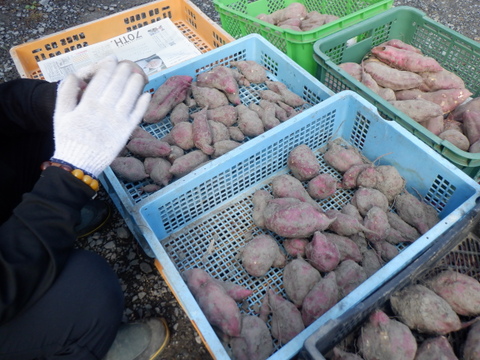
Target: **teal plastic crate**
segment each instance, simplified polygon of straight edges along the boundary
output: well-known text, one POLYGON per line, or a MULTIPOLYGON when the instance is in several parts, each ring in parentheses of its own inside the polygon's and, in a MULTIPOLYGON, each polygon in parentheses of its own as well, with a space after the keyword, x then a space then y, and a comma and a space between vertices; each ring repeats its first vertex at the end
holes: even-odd
MULTIPOLYGON (((266 40, 257 34, 252 34, 241 39, 236 40, 167 69, 152 77, 144 90, 152 93, 170 77, 176 75, 188 75, 194 78, 200 73, 207 71, 218 65, 224 65, 229 66, 230 61, 254 60, 266 68, 269 79, 282 82, 292 91, 303 98, 307 102, 299 110, 304 110, 321 102, 333 95, 333 92, 266 40)), ((146 253, 153 257, 153 254, 132 222, 131 214, 139 205, 176 187, 180 183, 186 182, 207 170, 204 166, 171 183, 154 194, 142 192, 142 187, 151 183, 150 179, 137 182, 127 182, 119 179, 110 168, 106 169, 101 178, 103 184, 111 195, 112 199, 132 231, 135 233, 146 253)), ((260 99, 258 91, 268 89, 264 83, 247 86, 240 86, 239 93, 242 104, 248 105, 252 102, 258 103, 260 99)), ((154 124, 140 124, 143 128, 156 137, 161 138, 168 134, 173 126, 168 115, 164 120, 154 124)), ((195 216, 209 210, 214 204, 206 201, 202 206, 197 208, 195 216)), ((176 230, 183 225, 183 220, 169 226, 169 232, 176 230)), ((222 164, 224 156, 211 161, 214 166, 222 164)), ((200 108, 194 107, 189 110, 195 112, 200 108)), ((252 138, 247 137, 243 143, 247 143, 252 138)), ((269 136, 270 130, 261 136, 269 136)))
POLYGON ((321 13, 338 16, 339 19, 316 29, 304 32, 295 31, 278 27, 255 18, 262 13, 269 14, 277 10, 283 9, 294 1, 289 0, 259 0, 255 1, 247 0, 213 0, 215 8, 219 14, 222 28, 235 38, 239 38, 252 33, 259 33, 300 65, 311 74, 315 74, 317 65, 313 57, 313 45, 318 39, 369 18, 392 7, 394 0, 301 0, 295 1, 304 4, 308 11, 317 11, 321 13))
POLYGON ((391 39, 399 39, 409 44, 420 48, 425 55, 433 57, 445 68, 461 77, 465 82, 467 88, 473 93, 472 97, 480 97, 480 43, 474 41, 427 17, 425 13, 412 7, 395 7, 362 22, 319 40, 314 45, 314 58, 318 65, 316 77, 336 93, 345 90, 352 90, 359 94, 377 107, 384 118, 396 121, 473 178, 478 180, 480 173, 480 153, 471 153, 461 150, 449 142, 441 139, 396 108, 338 67, 341 62, 355 62, 360 63, 363 57, 369 52, 371 48, 391 39), (353 38, 357 38, 356 44, 348 41, 353 38))
MULTIPOLYGON (((175 183, 130 209, 130 215, 135 232, 143 237, 157 259, 157 267, 201 336, 214 359, 230 359, 229 349, 214 332, 182 278, 181 273, 188 268, 200 267, 217 279, 232 281, 254 291, 241 307, 243 313, 254 314, 269 287, 284 296, 282 269, 272 268, 262 279, 249 276, 237 258, 249 236, 255 236, 261 230, 253 224, 251 197, 257 189, 268 188, 274 176, 288 172, 287 159, 291 149, 305 143, 316 153, 323 170, 341 179, 341 175, 323 161, 322 151, 330 140, 339 136, 359 150, 369 160, 379 159, 379 164, 390 164, 395 166, 406 180, 408 190, 417 192, 438 211, 441 221, 408 247, 404 247, 398 255, 288 343, 281 345, 274 341, 275 352, 268 360, 292 359, 301 351, 304 341, 326 322, 339 316, 365 299, 379 287, 408 265, 436 242, 439 236, 453 226, 474 207, 476 199, 480 196, 480 185, 396 123, 383 120, 374 107, 358 95, 350 91, 345 91, 331 97, 224 155, 221 161, 208 163, 187 179, 175 183)), ((319 202, 323 209, 340 208, 351 200, 354 191, 341 189, 332 197, 319 202)))

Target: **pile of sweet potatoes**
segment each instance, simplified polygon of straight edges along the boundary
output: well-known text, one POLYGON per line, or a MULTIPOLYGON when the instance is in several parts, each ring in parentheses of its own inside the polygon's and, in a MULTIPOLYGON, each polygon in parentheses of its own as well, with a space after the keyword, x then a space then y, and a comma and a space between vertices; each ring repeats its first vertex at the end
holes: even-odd
POLYGON ((149 184, 141 189, 146 192, 153 192, 190 172, 209 161, 217 158, 239 146, 244 142, 267 131, 294 116, 305 108, 307 102, 283 83, 269 78, 265 68, 253 60, 230 61, 228 65, 218 65, 199 74, 194 78, 184 75, 175 75, 168 78, 154 93, 141 125, 132 134, 124 150, 110 165, 115 174, 124 181, 133 182, 149 179, 149 184), (160 139, 145 130, 148 125, 166 121, 172 128, 167 135, 160 139), (242 103, 240 91, 248 92, 247 103, 242 103))
POLYGON ((323 14, 315 10, 309 11, 307 9, 302 3, 294 2, 284 8, 276 10, 269 14, 262 13, 256 16, 257 19, 264 21, 270 24, 275 25, 283 29, 287 29, 302 32, 313 30, 338 19, 340 17, 329 14, 323 14))
POLYGON ((368 360, 387 359, 418 360, 471 360, 480 358, 480 283, 472 276, 453 270, 440 268, 431 272, 433 274, 394 292, 385 304, 371 313, 361 327, 326 355, 329 360, 348 359, 368 360))
POLYGON ((360 64, 351 62, 342 63, 338 66, 387 101, 393 106, 404 113, 441 139, 449 141, 460 150, 475 153, 480 151, 480 110, 478 98, 471 100, 472 93, 465 87, 464 80, 452 72, 444 68, 433 58, 422 54, 422 50, 397 39, 393 39, 372 48, 360 64))

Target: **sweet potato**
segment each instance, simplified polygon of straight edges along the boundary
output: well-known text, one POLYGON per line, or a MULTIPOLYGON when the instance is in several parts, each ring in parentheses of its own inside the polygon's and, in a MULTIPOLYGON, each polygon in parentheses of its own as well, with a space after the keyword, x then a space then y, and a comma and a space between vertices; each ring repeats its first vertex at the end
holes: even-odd
POLYGON ((390 297, 390 301, 392 309, 402 322, 406 324, 411 329, 420 332, 430 334, 444 335, 461 328, 461 323, 458 316, 447 302, 434 292, 425 286, 420 284, 412 284, 394 293, 390 297))
POLYGON ((126 148, 133 154, 137 156, 144 157, 164 157, 169 155, 171 151, 171 146, 167 143, 159 139, 155 139, 143 138, 138 137, 132 139, 126 144, 126 148))
POLYGON ((187 105, 183 102, 177 104, 172 110, 170 114, 170 122, 174 125, 180 122, 184 122, 189 120, 189 109, 187 105))
POLYGON ((480 97, 476 97, 467 102, 465 102, 457 107, 452 113, 451 119, 461 121, 463 121, 464 114, 470 112, 480 112, 480 97))
POLYGON ((249 274, 256 277, 262 277, 269 271, 271 267, 284 267, 286 263, 286 258, 275 239, 269 235, 263 234, 254 237, 242 248, 240 258, 243 266, 247 272, 249 274))
POLYGON ((350 236, 362 232, 369 231, 363 224, 363 219, 359 219, 358 217, 343 213, 341 211, 334 209, 330 209, 324 212, 331 218, 335 220, 329 225, 329 229, 339 235, 344 236, 350 236))
POLYGON ((144 116, 144 121, 148 123, 155 123, 161 120, 178 104, 185 100, 188 90, 191 85, 193 78, 185 75, 173 75, 166 80, 154 93, 144 116))
POLYGON ((474 278, 468 275, 452 270, 445 270, 426 280, 425 285, 448 302, 451 307, 457 314, 467 316, 476 316, 480 315, 480 283, 474 278))
POLYGON ((241 145, 241 143, 231 140, 222 140, 215 143, 214 146, 215 152, 212 154, 212 158, 217 158, 225 154, 241 145))
MULTIPOLYGON (((356 207, 350 203, 346 203, 341 209, 340 212, 343 214, 348 215, 354 218, 359 222, 361 223, 363 222, 363 218, 359 211, 357 207, 356 207)), ((349 236, 351 235, 347 235, 345 236, 349 236)))
POLYGON ((228 129, 231 140, 242 142, 245 140, 245 134, 236 126, 229 126, 228 129))
POLYGON ((322 272, 328 272, 334 270, 340 262, 341 255, 339 250, 337 246, 324 235, 326 234, 317 230, 314 234, 312 239, 309 244, 306 245, 305 249, 305 253, 306 257, 313 267, 317 269, 322 272))
POLYGON ((367 322, 361 328, 360 334, 357 342, 360 350, 365 360, 378 360, 382 359, 403 360, 414 360, 417 349, 417 344, 414 336, 409 328, 404 324, 394 319, 390 319, 386 313, 381 310, 375 310, 370 315, 367 322))
POLYGON ((388 211, 389 206, 387 197, 380 191, 376 189, 370 188, 358 188, 355 192, 350 202, 356 207, 361 215, 365 216, 372 207, 376 206, 384 211, 388 211))
POLYGON ((380 86, 391 89, 395 91, 399 90, 417 88, 423 83, 422 77, 416 73, 408 71, 399 70, 391 67, 377 60, 371 60, 362 62, 364 71, 370 74, 377 83, 380 86))
POLYGON ((429 360, 433 359, 438 360, 458 360, 455 354, 451 345, 445 336, 438 336, 436 337, 428 338, 421 343, 417 350, 415 360, 429 360))
POLYGON ((294 2, 283 8, 275 11, 271 13, 272 19, 273 17, 274 24, 277 24, 291 18, 297 18, 302 19, 306 17, 308 11, 305 6, 301 3, 297 2, 294 2))
POLYGON ((149 176, 145 169, 144 165, 142 161, 134 157, 120 157, 115 158, 110 165, 113 172, 121 179, 130 182, 140 181, 143 180, 149 176))
POLYGON ((268 298, 268 303, 271 309, 272 314, 271 323, 271 335, 282 344, 284 344, 288 342, 305 329, 300 311, 294 304, 277 294, 271 289, 267 290, 268 298))
POLYGON ((367 278, 374 274, 374 273, 382 267, 384 263, 381 257, 375 250, 371 249, 366 249, 362 254, 362 259, 361 263, 362 267, 364 270, 367 277, 367 278))
POLYGON ((310 196, 314 199, 318 199, 320 200, 328 198, 334 194, 340 186, 339 181, 332 175, 328 173, 322 173, 309 180, 307 186, 307 191, 310 196))
POLYGON ((273 196, 277 198, 295 198, 304 202, 306 202, 318 209, 320 209, 320 205, 311 197, 303 185, 301 181, 294 177, 288 174, 283 174, 274 177, 271 184, 273 196))
POLYGON ((253 208, 252 213, 253 221, 255 225, 261 228, 265 228, 264 216, 264 212, 266 207, 269 200, 273 199, 273 195, 272 195, 266 190, 260 189, 255 192, 252 197, 253 208))
POLYGON ((224 281, 219 279, 215 279, 215 280, 218 284, 222 286, 229 296, 233 298, 235 301, 240 302, 244 300, 253 294, 253 291, 247 288, 230 281, 224 281))
POLYGON ((150 178, 158 185, 167 186, 172 179, 172 174, 170 173, 171 163, 167 160, 163 158, 151 158, 154 159, 151 169, 149 173, 150 178))
POLYGON ((419 88, 420 90, 425 91, 434 91, 444 89, 458 89, 465 88, 465 83, 460 77, 453 73, 445 69, 440 71, 430 72, 424 72, 420 73, 424 81, 422 85, 419 88))
POLYGON ((455 146, 461 150, 466 151, 470 148, 470 143, 468 138, 464 134, 457 130, 452 129, 441 132, 438 136, 440 139, 448 141, 455 146))
POLYGON ((376 172, 379 176, 379 179, 374 187, 385 195, 390 203, 394 200, 396 196, 402 192, 405 188, 406 181, 405 180, 398 171, 397 168, 391 165, 380 165, 376 167, 376 172))
POLYGON ((327 149, 324 155, 325 162, 337 170, 342 173, 346 172, 351 166, 358 164, 362 164, 364 163, 361 155, 358 150, 351 146, 338 143, 334 141, 328 144, 327 149))
POLYGON ((241 316, 239 308, 233 298, 229 296, 223 287, 207 274, 206 275, 198 271, 193 271, 193 269, 187 269, 183 273, 186 283, 211 325, 216 327, 224 334, 235 337, 241 335, 241 316))
POLYGON ((140 187, 140 190, 145 193, 152 193, 158 191, 161 187, 160 185, 156 184, 147 184, 147 185, 140 187))
POLYGON ((361 82, 362 74, 362 67, 360 64, 353 62, 346 62, 338 65, 339 68, 346 72, 357 80, 361 82))
POLYGON ((254 111, 250 109, 246 106, 242 104, 236 106, 237 109, 238 119, 237 121, 238 127, 246 136, 250 137, 254 137, 259 135, 264 132, 264 128, 263 123, 258 114, 254 111))
POLYGON ((391 39, 379 45, 380 46, 391 46, 396 48, 415 52, 422 55, 422 51, 418 48, 412 45, 406 43, 399 39, 391 39))
MULTIPOLYGON (((277 103, 261 99, 258 104, 263 108, 268 108, 272 103, 275 109, 275 117, 281 122, 283 122, 287 120, 291 117, 291 114, 284 108, 279 105, 281 102, 277 103)), ((288 108, 292 109, 291 107, 288 108)))
POLYGON ((242 315, 241 320, 241 331, 240 336, 231 338, 229 343, 232 350, 233 358, 236 360, 265 360, 273 353, 273 343, 270 331, 265 322, 257 316, 251 315, 242 315))
POLYGON ((321 231, 326 230, 333 220, 329 218, 321 211, 316 207, 309 203, 293 198, 281 198, 269 200, 264 212, 265 226, 268 229, 283 237, 290 238, 306 238, 310 236, 316 231, 321 231))
POLYGON ((401 100, 422 99, 430 101, 437 104, 441 107, 444 114, 446 114, 452 111, 461 104, 473 94, 468 89, 464 88, 457 88, 455 89, 442 89, 434 91, 426 92, 416 89, 403 90, 396 93, 396 100, 401 100))
MULTIPOLYGON (((267 130, 271 129, 275 127, 280 124, 280 120, 276 117, 276 112, 274 103, 266 101, 265 100, 263 107, 259 105, 257 105, 258 109, 257 111, 263 123, 264 129, 267 130)), ((253 104, 255 103, 250 103, 253 104)))
POLYGON ((373 54, 382 61, 394 67, 402 70, 414 72, 416 73, 428 71, 440 71, 444 69, 434 58, 423 55, 417 52, 403 49, 387 45, 378 46, 371 49, 372 54, 373 54))
POLYGON ((404 237, 405 241, 413 242, 421 236, 417 229, 407 223, 396 213, 389 211, 388 210, 387 215, 388 221, 392 229, 398 230, 404 237))
POLYGON ((475 360, 480 358, 480 322, 476 322, 469 328, 463 349, 463 355, 462 360, 475 360))
POLYGON ((208 161, 210 157, 200 150, 194 150, 189 152, 182 156, 174 160, 170 169, 170 173, 177 177, 181 177, 189 173, 202 164, 208 161))
POLYGON ((292 260, 284 267, 283 274, 283 283, 287 298, 291 301, 299 308, 302 304, 305 297, 317 282, 318 282, 322 279, 320 272, 301 257, 292 260))
POLYGON ((211 155, 215 152, 215 148, 213 146, 213 132, 208 121, 207 116, 207 108, 204 108, 192 115, 193 119, 192 125, 192 129, 193 141, 196 147, 201 150, 207 155, 211 155))
POLYGON ((208 120, 208 123, 212 132, 212 143, 214 144, 220 141, 229 140, 230 140, 230 135, 227 127, 223 123, 211 120, 208 120))
POLYGON ((170 131, 170 135, 177 146, 184 150, 189 150, 195 147, 195 144, 193 138, 193 123, 186 121, 176 123, 170 131))
POLYGON ((340 261, 348 260, 352 260, 359 263, 362 259, 362 255, 360 249, 356 243, 348 237, 328 232, 325 232, 324 234, 328 240, 334 243, 338 249, 340 254, 340 261))
POLYGON ((332 348, 333 356, 332 360, 363 360, 361 356, 356 354, 345 351, 337 347, 332 348))
POLYGON ((363 267, 353 260, 348 259, 341 262, 334 271, 336 276, 336 279, 339 290, 339 294, 341 298, 345 297, 367 279, 367 275, 363 267))
POLYGON ((365 216, 363 225, 369 230, 365 232, 365 237, 372 242, 375 242, 385 240, 387 237, 390 226, 387 215, 385 210, 377 206, 372 206, 367 212, 365 216))
POLYGON ((207 119, 215 121, 222 123, 227 127, 231 126, 235 124, 237 120, 237 111, 236 106, 228 105, 224 105, 211 109, 207 109, 207 119))
POLYGON ((295 258, 298 257, 304 257, 305 255, 305 246, 309 243, 309 239, 301 238, 295 238, 291 239, 284 239, 283 242, 283 246, 288 255, 289 255, 295 258))
POLYGON ((399 249, 394 245, 386 241, 377 241, 372 243, 375 250, 384 261, 387 262, 394 258, 395 257, 399 254, 399 249))
POLYGON ((282 95, 279 94, 269 89, 265 89, 267 90, 259 90, 258 93, 261 99, 267 101, 274 102, 274 103, 282 101, 283 99, 282 95))
POLYGON ((238 61, 231 61, 229 65, 236 67, 239 71, 250 83, 256 83, 254 84, 263 83, 268 79, 266 69, 260 64, 253 60, 242 60, 238 61))
POLYGON ((190 86, 192 93, 192 95, 198 107, 212 109, 223 106, 229 105, 229 101, 226 95, 218 89, 198 86, 195 81, 190 86))
POLYGON ((301 309, 301 313, 304 325, 308 326, 334 306, 339 300, 339 293, 336 279, 335 272, 329 272, 326 276, 319 280, 306 295, 303 301, 301 309))
POLYGON ((146 130, 139 126, 137 126, 132 132, 131 136, 130 134, 130 139, 136 138, 138 137, 152 139, 156 139, 156 137, 146 130))
POLYGON ((431 101, 423 99, 412 99, 410 100, 400 100, 390 101, 389 103, 399 110, 403 112, 417 122, 422 123, 427 121, 434 117, 443 116, 443 110, 441 106, 431 101))
POLYGON ((397 213, 405 222, 414 227, 418 230, 421 235, 425 234, 430 228, 424 206, 422 201, 417 198, 407 191, 405 191, 397 196, 395 201, 395 205, 397 213))
POLYGON ((292 91, 282 82, 278 81, 267 80, 266 83, 267 88, 277 93, 282 96, 282 101, 288 105, 292 107, 299 107, 305 104, 307 102, 303 98, 292 91))
POLYGON ((336 16, 329 14, 322 14, 316 11, 312 11, 308 12, 306 17, 302 20, 301 25, 300 27, 302 31, 308 31, 313 30, 328 23, 336 20, 340 18, 336 16))
POLYGON ((369 166, 360 171, 360 172, 357 177, 356 182, 358 187, 361 187, 376 188, 378 183, 382 182, 381 176, 377 170, 377 169, 373 164, 369 166))
POLYGON ((429 119, 421 124, 423 126, 428 130, 434 134, 438 136, 439 134, 445 130, 445 121, 443 116, 438 116, 429 119))
POLYGON ((480 140, 480 111, 468 111, 463 114, 463 127, 464 131, 458 130, 466 135, 470 144, 473 144, 480 140))
POLYGON ((212 87, 222 91, 227 95, 227 97, 232 104, 236 105, 240 104, 239 87, 237 82, 229 68, 221 65, 217 65, 210 70, 205 72, 199 73, 196 78, 197 85, 203 87, 212 87))
POLYGON ((311 179, 315 177, 319 172, 321 167, 319 162, 314 152, 309 146, 305 144, 301 144, 293 148, 290 152, 287 159, 287 167, 291 170, 294 177, 301 181, 306 181, 311 179))
POLYGON ((341 185, 343 189, 352 189, 358 187, 357 180, 358 176, 363 170, 368 168, 372 166, 371 164, 362 163, 360 164, 355 164, 353 165, 344 172, 342 176, 342 181, 341 185))

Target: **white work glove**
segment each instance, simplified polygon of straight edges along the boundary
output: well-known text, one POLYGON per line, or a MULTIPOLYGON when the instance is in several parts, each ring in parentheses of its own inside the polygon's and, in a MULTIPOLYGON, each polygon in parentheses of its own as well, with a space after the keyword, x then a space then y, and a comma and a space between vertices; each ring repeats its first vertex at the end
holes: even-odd
POLYGON ((136 126, 140 123, 147 108, 151 97, 149 93, 142 93, 144 86, 144 80, 140 74, 132 72, 132 65, 127 63, 118 64, 114 57, 102 63, 91 80, 83 91, 85 82, 73 74, 68 75, 59 85, 54 116, 54 127, 55 149, 52 161, 64 162, 97 178, 114 159, 124 146, 136 126))

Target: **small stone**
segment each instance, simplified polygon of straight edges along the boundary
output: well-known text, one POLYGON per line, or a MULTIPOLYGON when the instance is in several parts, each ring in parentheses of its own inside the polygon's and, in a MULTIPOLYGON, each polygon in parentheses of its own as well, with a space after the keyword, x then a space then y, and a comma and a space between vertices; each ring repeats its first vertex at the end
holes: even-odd
POLYGON ((143 262, 140 264, 140 268, 144 273, 148 273, 147 274, 152 272, 152 268, 148 263, 143 262))
POLYGON ((109 241, 111 242, 107 242, 104 246, 104 248, 109 249, 114 249, 116 245, 115 244, 113 241, 109 241))

